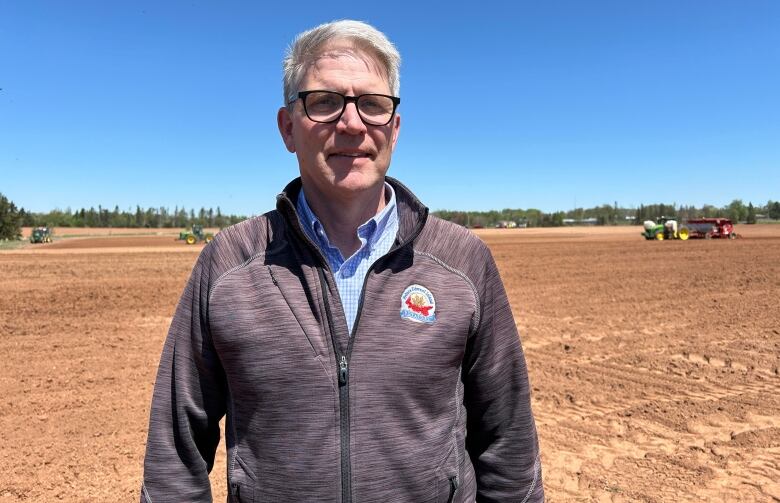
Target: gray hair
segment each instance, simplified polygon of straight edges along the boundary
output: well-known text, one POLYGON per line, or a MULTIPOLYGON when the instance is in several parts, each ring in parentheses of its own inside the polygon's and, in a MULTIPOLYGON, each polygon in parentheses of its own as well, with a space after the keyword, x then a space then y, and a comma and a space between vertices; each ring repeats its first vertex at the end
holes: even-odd
POLYGON ((310 65, 318 55, 317 51, 326 43, 333 40, 348 40, 354 43, 357 48, 371 53, 377 60, 385 71, 391 93, 395 96, 399 96, 400 86, 400 77, 399 70, 401 59, 399 52, 384 34, 369 24, 360 21, 348 20, 341 20, 320 25, 310 30, 300 33, 287 50, 283 63, 284 76, 283 81, 284 101, 285 105, 296 99, 300 84, 310 65))

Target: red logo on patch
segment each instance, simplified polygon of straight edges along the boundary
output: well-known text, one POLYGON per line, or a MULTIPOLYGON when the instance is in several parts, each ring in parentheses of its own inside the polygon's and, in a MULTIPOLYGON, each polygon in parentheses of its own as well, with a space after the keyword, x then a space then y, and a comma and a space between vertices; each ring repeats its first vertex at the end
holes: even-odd
POLYGON ((428 305, 418 305, 414 303, 412 299, 415 296, 408 296, 405 302, 408 308, 412 311, 423 315, 428 317, 430 309, 434 306, 428 305))

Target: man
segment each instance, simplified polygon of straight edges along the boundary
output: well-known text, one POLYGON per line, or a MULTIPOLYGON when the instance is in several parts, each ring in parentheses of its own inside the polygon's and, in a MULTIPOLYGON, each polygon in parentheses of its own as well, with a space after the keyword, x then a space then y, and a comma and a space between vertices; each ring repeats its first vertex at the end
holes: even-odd
POLYGON ((278 111, 278 125, 286 148, 297 156, 301 177, 290 183, 278 197, 276 210, 221 231, 200 255, 176 311, 163 352, 153 398, 141 501, 211 501, 208 477, 219 440, 219 420, 226 414, 229 502, 523 502, 543 500, 538 442, 531 410, 525 362, 506 294, 488 248, 467 230, 427 215, 428 211, 405 186, 385 175, 400 131, 398 53, 382 33, 362 22, 338 21, 305 32, 296 39, 284 62, 285 106, 278 111))

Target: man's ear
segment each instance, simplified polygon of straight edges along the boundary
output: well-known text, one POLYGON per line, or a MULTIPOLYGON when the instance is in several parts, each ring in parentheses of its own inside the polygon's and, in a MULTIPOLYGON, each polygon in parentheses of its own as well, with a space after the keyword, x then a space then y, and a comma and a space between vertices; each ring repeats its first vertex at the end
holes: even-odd
POLYGON ((392 131, 391 136, 391 142, 392 150, 394 150, 397 142, 400 131, 401 119, 400 115, 396 113, 393 119, 392 131))
POLYGON ((285 107, 281 107, 277 114, 277 124, 284 143, 289 152, 294 153, 295 151, 295 147, 293 135, 293 121, 289 110, 285 107))

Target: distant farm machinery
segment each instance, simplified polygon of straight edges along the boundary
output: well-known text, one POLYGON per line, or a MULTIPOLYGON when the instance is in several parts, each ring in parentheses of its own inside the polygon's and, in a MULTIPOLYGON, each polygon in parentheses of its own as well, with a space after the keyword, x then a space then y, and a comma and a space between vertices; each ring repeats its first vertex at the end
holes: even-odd
POLYGON ((30 243, 52 243, 52 229, 48 227, 36 227, 31 230, 30 243))
POLYGON ((648 240, 663 240, 674 239, 687 240, 690 236, 689 230, 685 227, 681 227, 678 231, 678 225, 676 219, 661 217, 657 223, 651 220, 644 221, 644 230, 641 234, 648 240))
POLYGON ((661 217, 657 223, 650 220, 644 222, 644 231, 640 234, 648 240, 662 240, 677 239, 681 240, 696 239, 734 239, 738 237, 731 220, 726 218, 708 218, 688 219, 678 230, 678 222, 674 219, 661 217))
POLYGON ((726 218, 701 218, 688 220, 685 224, 690 228, 691 237, 707 239, 735 239, 739 236, 734 230, 734 226, 731 220, 726 218))
POLYGON ((214 234, 204 232, 202 225, 197 225, 192 225, 191 230, 180 231, 178 239, 185 241, 189 246, 200 242, 210 243, 214 238, 214 234))

